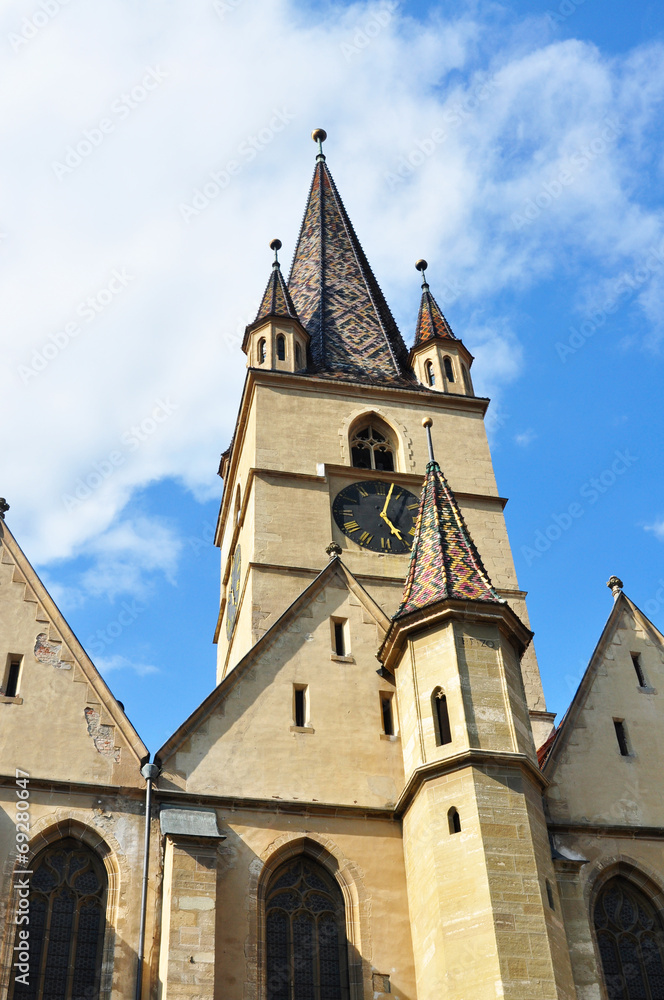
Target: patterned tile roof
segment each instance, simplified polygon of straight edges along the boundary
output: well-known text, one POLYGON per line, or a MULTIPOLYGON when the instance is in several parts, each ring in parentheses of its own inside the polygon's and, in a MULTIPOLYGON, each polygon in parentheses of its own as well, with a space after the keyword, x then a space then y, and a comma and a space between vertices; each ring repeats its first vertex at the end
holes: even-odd
POLYGON ((317 161, 288 284, 300 320, 311 336, 312 371, 412 386, 417 382, 410 367, 408 353, 392 315, 356 235, 323 157, 319 156, 317 161))
POLYGON ((417 322, 415 340, 415 345, 437 337, 456 339, 448 323, 429 289, 429 285, 425 282, 422 287, 422 297, 417 322))
POLYGON ((503 603, 493 587, 454 497, 437 462, 429 461, 422 492, 416 529, 402 601, 395 619, 444 599, 475 600, 503 603))
POLYGON ((279 262, 276 259, 272 266, 272 272, 263 296, 255 321, 256 323, 271 316, 287 317, 297 319, 297 313, 287 286, 282 274, 279 262))

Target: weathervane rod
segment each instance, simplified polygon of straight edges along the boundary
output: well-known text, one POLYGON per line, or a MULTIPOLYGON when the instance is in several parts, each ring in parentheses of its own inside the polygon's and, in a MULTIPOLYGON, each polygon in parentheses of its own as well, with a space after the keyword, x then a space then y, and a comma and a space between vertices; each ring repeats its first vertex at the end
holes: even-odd
POLYGON ((435 462, 432 439, 431 430, 433 422, 431 417, 426 417, 422 419, 422 424, 425 429, 427 437, 427 441, 429 458, 429 462, 431 463, 435 462))

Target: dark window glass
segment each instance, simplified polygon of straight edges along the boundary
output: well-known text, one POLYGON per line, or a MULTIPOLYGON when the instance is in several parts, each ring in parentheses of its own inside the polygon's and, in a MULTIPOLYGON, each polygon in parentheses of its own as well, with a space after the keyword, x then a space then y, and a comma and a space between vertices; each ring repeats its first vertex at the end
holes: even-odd
POLYGON ((445 694, 439 691, 434 693, 433 698, 434 715, 436 726, 436 742, 438 746, 452 743, 452 737, 447 702, 445 694))
POLYGON ((594 910, 594 922, 605 983, 609 1000, 664 1000, 664 952, 662 944, 662 924, 656 909, 643 893, 626 880, 617 878, 609 881, 601 891, 594 910))
POLYGON ((301 348, 299 343, 296 343, 295 348, 295 354, 296 370, 302 368, 302 353, 301 348))
POLYGON ((460 816, 456 808, 452 807, 448 812, 448 822, 450 834, 455 834, 461 832, 461 825, 460 816))
POLYGON ((18 682, 20 670, 20 661, 14 661, 10 663, 5 693, 5 697, 15 697, 18 689, 18 682))
POLYGON ((552 886, 549 880, 547 878, 546 883, 547 897, 549 906, 553 910, 555 910, 553 891, 552 886))
POLYGON ((430 387, 435 385, 435 374, 432 362, 428 360, 425 364, 425 370, 427 383, 430 387))
POLYGON ((334 622, 335 653, 340 656, 346 655, 345 652, 344 627, 343 622, 334 622))
POLYGON ((295 699, 295 725, 298 727, 305 727, 306 711, 305 689, 295 689, 294 695, 295 699))
POLYGON ((462 366, 462 373, 465 390, 466 394, 472 396, 473 394, 469 374, 465 366, 462 366))
POLYGON ((444 369, 446 378, 450 382, 455 382, 454 375, 452 364, 450 357, 444 357, 444 369))
POLYGON ((352 467, 372 469, 389 472, 394 471, 394 448, 386 436, 370 425, 354 433, 351 438, 352 467))
POLYGON ((266 900, 267 976, 267 1000, 349 1000, 344 902, 339 887, 323 868, 307 858, 302 857, 287 863, 276 871, 268 887, 266 900))
POLYGON ((637 675, 638 680, 641 687, 645 687, 647 686, 644 674, 641 666, 640 659, 640 654, 636 653, 631 653, 631 656, 634 668, 637 675))
POLYGON ((91 1000, 98 998, 105 919, 107 878, 104 866, 96 855, 78 841, 63 840, 42 852, 34 862, 30 886, 29 984, 24 984, 13 979, 10 989, 11 1000, 78 1000, 82 997, 91 1000))
POLYGON ((381 700, 383 723, 383 730, 386 735, 394 735, 394 727, 392 709, 392 700, 390 696, 384 697, 381 700))
POLYGON ((283 335, 279 335, 277 338, 277 356, 278 360, 283 361, 285 360, 286 348, 285 339, 283 335))
POLYGON ((617 739, 621 755, 625 756, 629 756, 629 750, 624 723, 622 720, 614 720, 614 725, 617 739))

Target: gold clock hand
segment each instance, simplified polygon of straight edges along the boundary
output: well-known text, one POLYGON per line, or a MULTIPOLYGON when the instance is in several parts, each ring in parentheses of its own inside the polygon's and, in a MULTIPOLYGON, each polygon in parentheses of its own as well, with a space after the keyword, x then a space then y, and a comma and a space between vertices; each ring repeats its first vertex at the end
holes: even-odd
POLYGON ((386 513, 390 500, 394 487, 394 482, 390 486, 385 503, 383 509, 381 513, 381 518, 386 513))
POLYGON ((390 529, 391 532, 399 538, 399 540, 403 542, 402 536, 399 530, 394 527, 383 511, 380 513, 380 517, 384 520, 390 529))

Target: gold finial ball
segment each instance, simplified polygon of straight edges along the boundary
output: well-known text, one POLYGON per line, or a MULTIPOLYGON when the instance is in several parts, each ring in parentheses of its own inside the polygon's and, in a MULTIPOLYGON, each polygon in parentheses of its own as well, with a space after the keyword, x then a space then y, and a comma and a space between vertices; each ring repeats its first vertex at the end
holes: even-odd
POLYGON ((432 427, 433 423, 433 421, 431 417, 428 416, 422 419, 422 426, 426 428, 427 427, 432 427))
POLYGON ((327 138, 327 134, 325 130, 321 128, 316 128, 312 133, 312 138, 315 142, 319 141, 324 142, 327 138))
POLYGON ((282 244, 281 239, 275 238, 271 240, 269 246, 273 251, 277 251, 281 249, 282 244))
POLYGON ((427 260, 422 259, 416 260, 415 266, 418 271, 422 272, 426 270, 428 266, 427 260))

